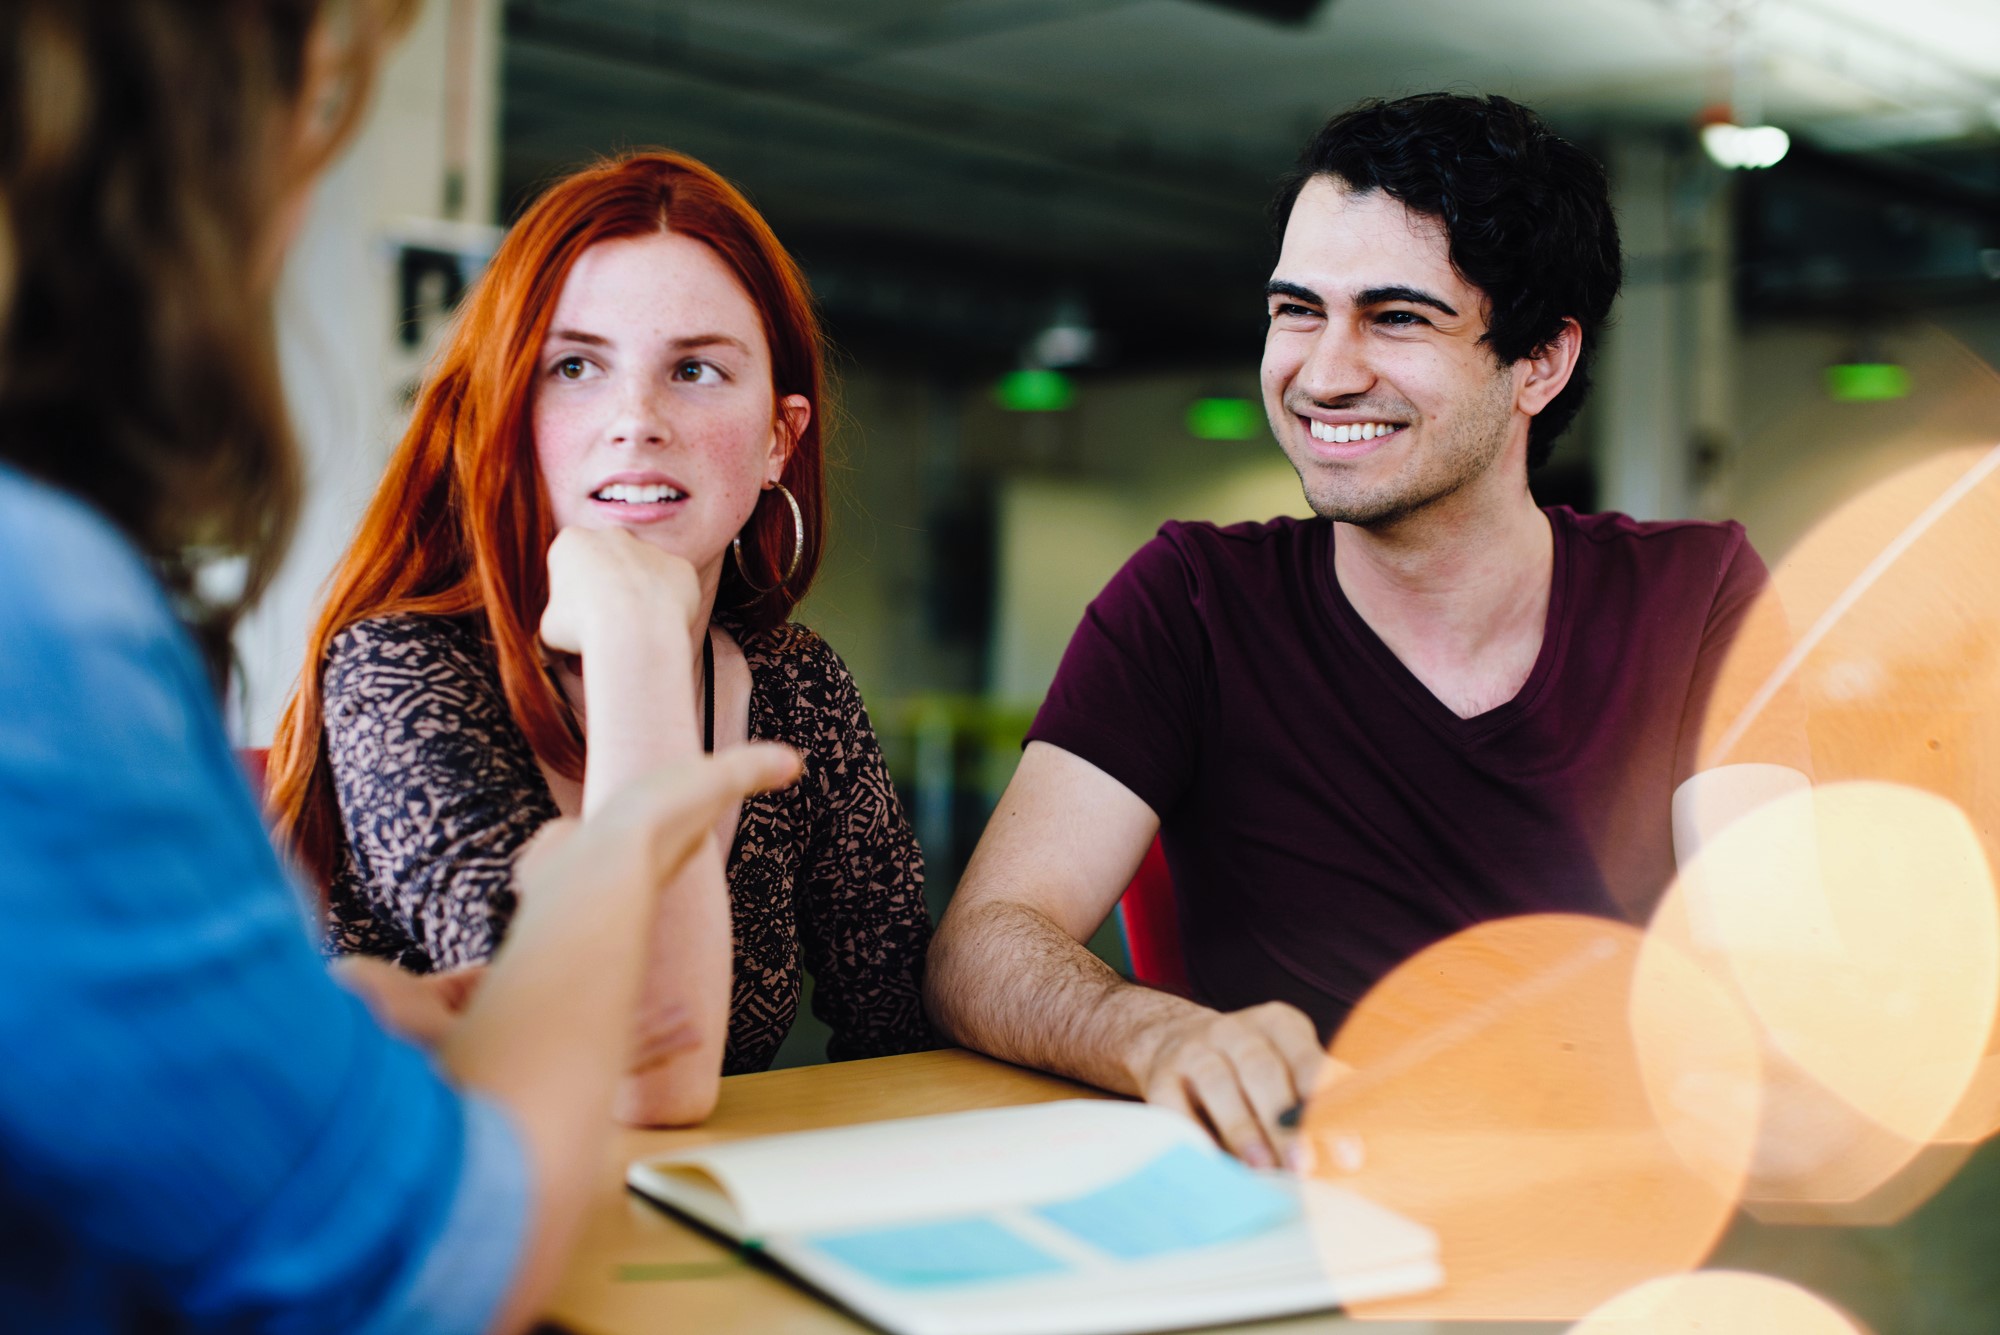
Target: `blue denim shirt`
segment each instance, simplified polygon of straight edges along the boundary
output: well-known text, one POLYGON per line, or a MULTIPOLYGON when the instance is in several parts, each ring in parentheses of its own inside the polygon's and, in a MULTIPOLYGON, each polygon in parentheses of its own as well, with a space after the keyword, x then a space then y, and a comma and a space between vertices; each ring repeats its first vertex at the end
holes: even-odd
POLYGON ((79 503, 0 464, 0 1327, 26 1331, 472 1332, 486 1326, 518 1261, 526 1231, 530 1181, 521 1141, 495 1105, 455 1093, 416 1047, 385 1034, 357 999, 330 981, 221 727, 195 652, 140 558, 104 520, 79 503))

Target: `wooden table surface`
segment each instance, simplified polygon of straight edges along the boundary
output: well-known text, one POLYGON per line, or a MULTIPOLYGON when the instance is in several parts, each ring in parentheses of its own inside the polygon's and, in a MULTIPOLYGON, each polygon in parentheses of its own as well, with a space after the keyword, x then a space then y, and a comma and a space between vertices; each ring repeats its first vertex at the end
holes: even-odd
MULTIPOLYGON (((848 1335, 868 1328, 781 1277, 624 1189, 625 1164, 647 1155, 750 1136, 945 1112, 1106 1095, 1064 1080, 1010 1066, 960 1049, 897 1057, 799 1068, 726 1078, 716 1113, 698 1129, 625 1132, 616 1137, 575 1253, 549 1310, 549 1320, 581 1335, 654 1335, 669 1332, 756 1332, 762 1335, 848 1335)), ((1385 1335, 1421 1335, 1434 1329, 1428 1322, 1355 1323, 1331 1315, 1257 1324, 1258 1335, 1362 1328, 1385 1335)), ((1504 1327, 1481 1326, 1482 1335, 1504 1327)))

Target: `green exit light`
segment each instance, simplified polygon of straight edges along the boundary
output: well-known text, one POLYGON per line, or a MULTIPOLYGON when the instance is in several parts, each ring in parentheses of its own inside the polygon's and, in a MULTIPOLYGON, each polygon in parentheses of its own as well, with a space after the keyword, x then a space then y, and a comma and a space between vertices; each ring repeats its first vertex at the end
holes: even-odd
POLYGON ((1838 402, 1876 402, 1903 398, 1909 394, 1911 381, 1907 369, 1895 363, 1852 363, 1829 366, 1825 372, 1828 394, 1838 402))
POLYGON ((1206 397, 1195 400, 1187 410, 1185 421, 1187 432, 1201 440, 1238 441, 1256 439, 1266 426, 1259 403, 1248 399, 1231 397, 1206 397))
POLYGON ((1028 369, 1011 372, 1001 377, 994 389, 995 401, 1005 410, 1017 412, 1053 412, 1065 410, 1073 404, 1076 394, 1074 382, 1060 372, 1044 369, 1028 369))

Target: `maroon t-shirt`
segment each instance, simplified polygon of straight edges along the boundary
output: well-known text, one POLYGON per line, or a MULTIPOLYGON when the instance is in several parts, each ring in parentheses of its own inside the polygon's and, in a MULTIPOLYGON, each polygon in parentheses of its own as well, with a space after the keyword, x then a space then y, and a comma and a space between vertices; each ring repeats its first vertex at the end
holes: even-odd
POLYGON ((1334 575, 1332 523, 1286 519, 1227 527, 1171 522, 1127 563, 1087 610, 1028 737, 1071 751, 1116 778, 1158 812, 1196 999, 1225 1010, 1279 998, 1306 1010, 1327 1037, 1372 983, 1421 948, 1478 922, 1525 913, 1568 912, 1643 919, 1672 877, 1671 794, 1694 770, 1703 708, 1733 634, 1769 577, 1737 523, 1649 523, 1553 508, 1553 581, 1541 654, 1516 698, 1467 720, 1456 716, 1403 665, 1351 606, 1334 575))

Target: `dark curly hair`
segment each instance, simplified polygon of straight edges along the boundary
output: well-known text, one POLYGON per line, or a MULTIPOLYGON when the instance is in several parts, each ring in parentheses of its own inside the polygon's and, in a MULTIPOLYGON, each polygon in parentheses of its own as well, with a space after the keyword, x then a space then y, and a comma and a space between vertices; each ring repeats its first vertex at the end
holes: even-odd
POLYGON ((1593 354, 1622 281, 1620 247, 1604 169, 1592 156, 1552 133, 1534 111, 1506 98, 1429 93, 1388 101, 1369 99, 1335 116, 1313 137, 1273 203, 1273 221, 1280 238, 1299 193, 1312 178, 1329 175, 1357 192, 1380 190, 1412 210, 1440 219, 1449 238, 1449 257, 1458 273, 1485 295, 1489 308, 1488 330, 1482 339, 1503 367, 1537 352, 1558 335, 1565 319, 1575 319, 1582 334, 1580 357, 1566 387, 1532 420, 1527 464, 1540 466, 1587 397, 1593 354))

